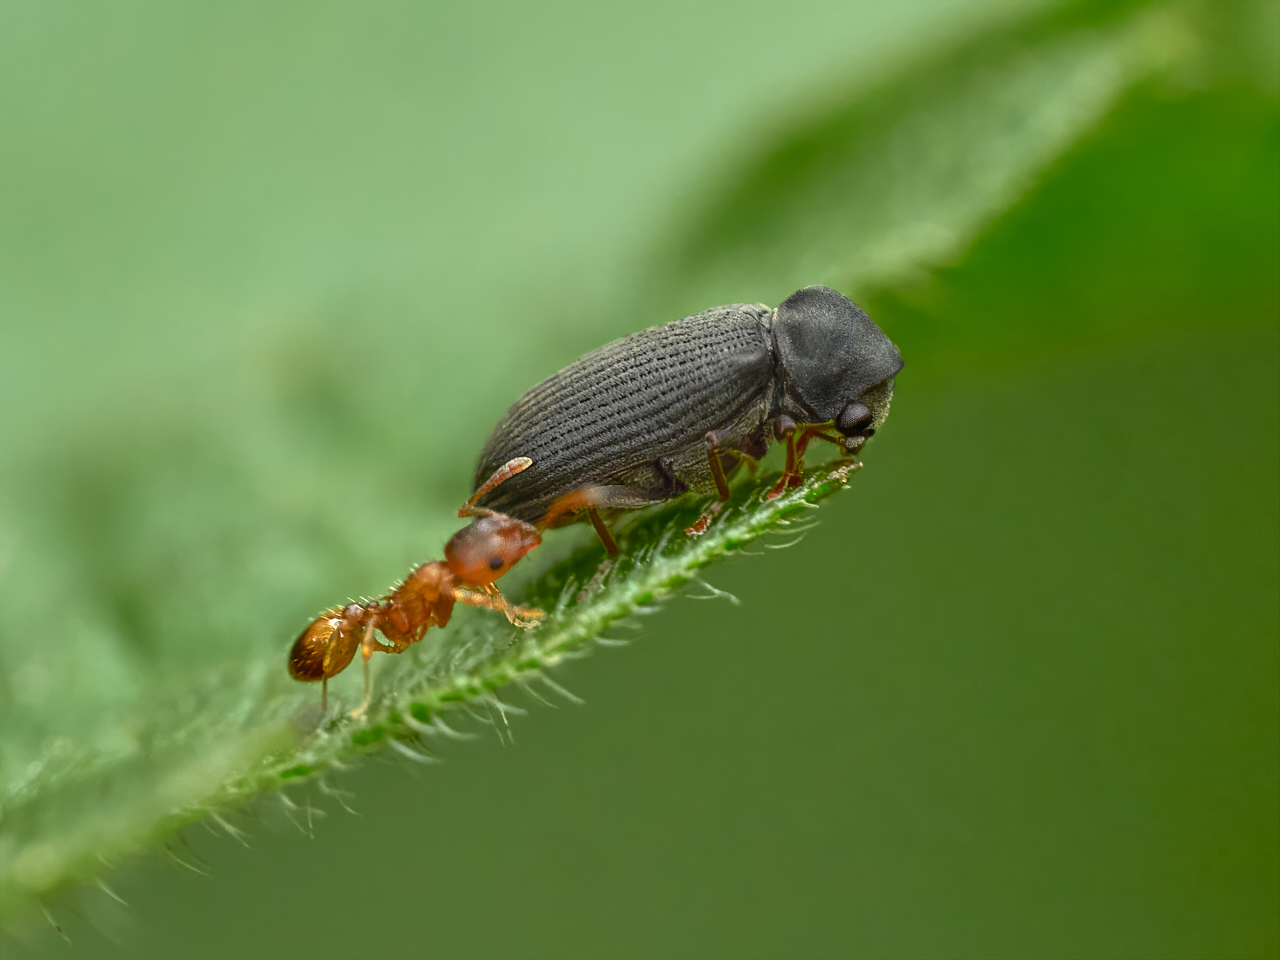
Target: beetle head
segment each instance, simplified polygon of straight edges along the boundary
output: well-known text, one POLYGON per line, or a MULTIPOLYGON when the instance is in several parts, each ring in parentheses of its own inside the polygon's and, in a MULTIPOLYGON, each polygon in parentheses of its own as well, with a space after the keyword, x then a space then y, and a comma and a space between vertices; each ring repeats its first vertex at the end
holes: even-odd
POLYGON ((814 423, 832 422, 845 437, 864 439, 872 435, 887 416, 895 376, 904 365, 900 352, 878 326, 856 305, 836 291, 823 286, 809 286, 797 291, 776 308, 772 326, 775 351, 787 376, 787 393, 807 411, 814 423))

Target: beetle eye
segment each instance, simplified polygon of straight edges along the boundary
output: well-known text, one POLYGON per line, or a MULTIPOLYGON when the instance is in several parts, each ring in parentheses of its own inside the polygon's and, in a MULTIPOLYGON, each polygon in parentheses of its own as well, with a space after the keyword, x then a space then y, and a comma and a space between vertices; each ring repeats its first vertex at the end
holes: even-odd
POLYGON ((872 414, 868 407, 860 403, 852 403, 847 406, 836 419, 835 424, 840 433, 847 437, 859 434, 864 434, 868 436, 873 432, 868 430, 872 421, 872 414))

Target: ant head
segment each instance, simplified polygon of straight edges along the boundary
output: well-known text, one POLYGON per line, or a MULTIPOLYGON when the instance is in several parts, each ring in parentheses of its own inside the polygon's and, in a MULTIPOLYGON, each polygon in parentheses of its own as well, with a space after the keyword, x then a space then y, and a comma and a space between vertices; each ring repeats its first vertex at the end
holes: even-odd
POLYGON ((501 513, 489 513, 479 517, 454 535, 445 547, 445 556, 450 569, 460 585, 483 586, 495 581, 542 541, 540 534, 532 525, 501 513))
POLYGON ((358 646, 356 617, 364 610, 357 605, 353 604, 341 610, 335 609, 327 612, 312 623, 300 634, 291 651, 288 664, 289 673, 297 680, 316 681, 335 675, 349 664, 358 646))

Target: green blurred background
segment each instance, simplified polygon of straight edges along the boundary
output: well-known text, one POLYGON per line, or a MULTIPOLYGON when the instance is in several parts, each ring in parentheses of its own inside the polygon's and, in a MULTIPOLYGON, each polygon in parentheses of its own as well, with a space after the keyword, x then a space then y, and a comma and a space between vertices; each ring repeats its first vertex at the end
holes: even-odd
MULTIPOLYGON (((803 281, 853 292, 906 355, 890 422, 865 453, 866 468, 798 545, 709 570, 707 580, 745 603, 676 601, 645 621, 637 643, 576 662, 555 675, 587 705, 532 711, 505 748, 492 735, 444 749, 445 765, 423 769, 386 754, 336 777, 357 817, 323 794, 314 839, 293 828, 270 797, 234 816, 253 849, 193 826, 175 848, 208 878, 149 853, 105 874, 128 908, 91 886, 47 899, 71 946, 29 910, 2 933, 5 956, 1275 956, 1280 950, 1280 60, 1280 3, 1198 5, 963 3, 0 5, 0 297, 2 770, 6 789, 42 758, 89 744, 103 756, 145 727, 149 704, 203 704, 204 688, 277 668, 301 621, 338 595, 375 593, 446 539, 486 432, 524 388, 607 339, 724 301, 778 301, 803 281), (874 150, 875 115, 1002 51, 1063 37, 1064 50, 1149 14, 1176 19, 1181 60, 1135 79, 963 237, 867 282, 852 259, 811 257, 856 233, 866 185, 842 193, 843 156, 874 150)), ((866 201, 888 194, 908 161, 892 155, 866 201)), ((951 199, 945 162, 929 186, 951 199)))

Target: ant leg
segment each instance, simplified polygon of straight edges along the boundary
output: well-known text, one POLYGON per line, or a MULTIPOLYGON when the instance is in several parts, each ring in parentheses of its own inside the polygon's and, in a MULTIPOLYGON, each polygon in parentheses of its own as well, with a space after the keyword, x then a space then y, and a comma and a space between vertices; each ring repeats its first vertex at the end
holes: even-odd
POLYGON ((376 624, 376 618, 371 618, 366 625, 360 646, 363 660, 363 680, 364 694, 362 704, 347 715, 353 718, 357 718, 363 715, 371 701, 371 683, 369 662, 373 652, 378 651, 390 653, 399 653, 405 648, 381 643, 373 635, 376 624))
POLYGON ((545 615, 543 611, 537 608, 524 607, 512 604, 503 597, 496 585, 491 582, 484 586, 485 592, 497 603, 513 625, 524 626, 535 626, 533 622, 520 621, 516 617, 527 617, 531 620, 537 620, 545 615))
POLYGON ((473 592, 469 590, 454 589, 455 600, 471 606, 502 612, 513 625, 524 627, 536 626, 534 621, 546 615, 542 610, 514 605, 505 599, 493 584, 488 584, 481 588, 482 592, 473 592), (519 619, 523 617, 529 620, 519 619))
POLYGON ((327 715, 327 676, 322 679, 322 710, 321 714, 322 718, 327 715))
POLYGON ((493 515, 494 511, 481 507, 476 507, 475 502, 481 497, 505 481, 527 469, 533 462, 529 457, 518 457, 509 461, 493 473, 488 479, 458 511, 458 517, 474 516, 481 517, 493 515))

